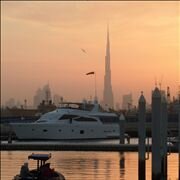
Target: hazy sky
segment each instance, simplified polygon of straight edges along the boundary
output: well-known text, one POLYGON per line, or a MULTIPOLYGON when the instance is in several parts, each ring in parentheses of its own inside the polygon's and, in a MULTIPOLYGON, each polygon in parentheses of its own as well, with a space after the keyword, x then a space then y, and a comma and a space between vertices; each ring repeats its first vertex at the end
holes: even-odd
POLYGON ((150 101, 151 90, 155 87, 155 78, 162 83, 162 88, 170 87, 172 96, 177 94, 180 63, 179 54, 179 40, 180 6, 179 2, 155 1, 140 2, 130 1, 129 2, 117 1, 113 2, 91 1, 68 2, 64 1, 41 1, 37 2, 33 1, 1 1, 1 99, 3 104, 9 97, 13 97, 22 101, 26 98, 30 104, 36 91, 36 90, 49 82, 53 94, 58 93, 68 100, 77 101, 94 95, 94 77, 84 75, 90 71, 96 71, 97 81, 97 90, 99 99, 102 100, 104 77, 105 53, 106 44, 107 22, 109 22, 111 51, 111 60, 112 84, 115 102, 121 102, 123 94, 132 92, 134 101, 136 103, 141 91, 144 91, 145 97, 150 101), (81 48, 85 49, 88 54, 82 53, 81 48))

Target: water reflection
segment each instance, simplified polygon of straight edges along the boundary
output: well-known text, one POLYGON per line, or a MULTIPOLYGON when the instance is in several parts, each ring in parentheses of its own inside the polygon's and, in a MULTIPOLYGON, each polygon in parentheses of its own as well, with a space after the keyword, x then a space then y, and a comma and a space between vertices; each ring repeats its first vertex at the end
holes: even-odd
POLYGON ((93 163, 94 171, 94 179, 97 179, 98 171, 99 167, 99 163, 98 159, 94 159, 93 163))
MULTIPOLYGON (((52 153, 51 163, 51 167, 60 172, 69 180, 85 180, 83 179, 92 180, 138 180, 138 172, 137 174, 138 166, 138 154, 134 152, 133 153, 111 152, 77 152, 73 151, 69 152, 57 151, 53 151, 49 152, 45 151, 46 152, 33 152, 36 153, 52 153)), ((1 179, 5 180, 9 180, 19 172, 21 166, 27 158, 29 154, 34 153, 29 151, 1 151, 1 179)), ((176 180, 178 176, 177 171, 178 173, 178 165, 177 160, 178 154, 172 154, 168 158, 168 179, 176 180)), ((147 163, 147 180, 151 180, 151 156, 147 163)), ((34 161, 30 161, 29 164, 30 169, 33 169, 33 167, 36 167, 36 163, 34 161)))
POLYGON ((105 170, 106 174, 105 172, 106 176, 106 180, 109 180, 111 171, 110 172, 111 166, 111 160, 109 159, 107 160, 105 160, 105 168, 106 172, 105 170))
POLYGON ((119 160, 120 174, 120 180, 124 180, 125 170, 125 157, 124 152, 120 152, 119 154, 120 162, 119 160))
POLYGON ((13 155, 11 151, 7 151, 9 152, 7 153, 8 155, 8 157, 11 161, 12 159, 12 155, 13 155))

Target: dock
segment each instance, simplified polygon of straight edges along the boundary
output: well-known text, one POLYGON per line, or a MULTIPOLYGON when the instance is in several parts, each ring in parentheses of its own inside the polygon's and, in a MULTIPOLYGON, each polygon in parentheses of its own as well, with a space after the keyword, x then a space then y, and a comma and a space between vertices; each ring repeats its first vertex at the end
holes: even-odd
MULTIPOLYGON (((42 151, 84 151, 106 151, 133 152, 138 152, 138 144, 97 144, 93 143, 89 144, 83 143, 76 143, 54 144, 47 144, 30 143, 32 144, 17 142, 19 143, 1 143, 1 151, 17 151, 15 150, 22 151, 37 151, 35 150, 42 151)), ((178 152, 178 148, 176 146, 172 146, 172 147, 167 148, 170 149, 170 152, 178 152)), ((151 151, 151 145, 147 146, 146 147, 146 151, 151 151)))

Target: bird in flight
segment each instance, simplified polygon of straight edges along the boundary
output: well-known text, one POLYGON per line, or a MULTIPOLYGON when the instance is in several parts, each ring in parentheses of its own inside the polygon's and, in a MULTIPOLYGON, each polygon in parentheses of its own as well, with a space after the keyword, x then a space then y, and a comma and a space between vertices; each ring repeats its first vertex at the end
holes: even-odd
POLYGON ((82 48, 81 47, 82 52, 87 54, 86 50, 82 48))

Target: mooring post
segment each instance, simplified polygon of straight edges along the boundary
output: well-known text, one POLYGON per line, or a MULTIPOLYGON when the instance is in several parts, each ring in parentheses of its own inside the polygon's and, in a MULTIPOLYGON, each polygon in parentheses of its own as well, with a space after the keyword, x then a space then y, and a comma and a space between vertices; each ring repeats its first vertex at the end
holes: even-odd
POLYGON ((161 180, 161 146, 160 142, 161 143, 160 139, 161 139, 161 128, 160 124, 161 118, 161 93, 157 87, 156 87, 152 94, 152 180, 161 180))
POLYGON ((162 96, 161 113, 161 131, 162 129, 161 138, 161 144, 162 142, 161 147, 162 145, 161 154, 161 171, 163 176, 163 180, 167 180, 167 127, 168 117, 167 102, 165 97, 163 96, 162 96))
POLYGON ((146 127, 145 123, 146 119, 146 102, 144 97, 142 93, 139 99, 138 114, 138 135, 139 139, 138 154, 138 179, 141 180, 145 180, 146 178, 146 164, 145 159, 146 147, 145 143, 146 131, 146 127))
POLYGON ((125 118, 123 114, 121 113, 119 120, 119 128, 120 134, 119 132, 120 138, 120 144, 124 144, 125 140, 125 134, 124 136, 125 132, 125 118))
POLYGON ((8 144, 11 144, 12 142, 12 132, 10 130, 8 137, 8 144))
POLYGON ((179 120, 179 124, 178 133, 179 137, 178 140, 179 148, 178 146, 179 152, 179 158, 178 156, 179 160, 179 180, 180 180, 180 96, 179 99, 179 114, 178 112, 179 119, 178 117, 179 120))

